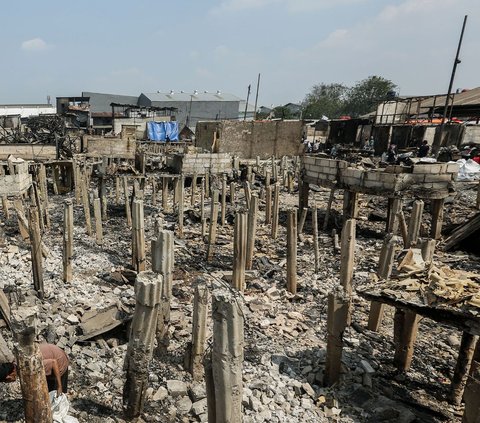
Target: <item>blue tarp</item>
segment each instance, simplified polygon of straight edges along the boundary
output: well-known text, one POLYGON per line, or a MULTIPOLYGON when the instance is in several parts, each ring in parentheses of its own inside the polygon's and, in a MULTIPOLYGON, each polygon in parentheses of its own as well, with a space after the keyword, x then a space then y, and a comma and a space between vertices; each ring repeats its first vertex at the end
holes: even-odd
POLYGON ((168 136, 169 141, 179 141, 178 121, 164 122, 157 122, 151 121, 147 122, 148 138, 152 141, 166 141, 168 136))

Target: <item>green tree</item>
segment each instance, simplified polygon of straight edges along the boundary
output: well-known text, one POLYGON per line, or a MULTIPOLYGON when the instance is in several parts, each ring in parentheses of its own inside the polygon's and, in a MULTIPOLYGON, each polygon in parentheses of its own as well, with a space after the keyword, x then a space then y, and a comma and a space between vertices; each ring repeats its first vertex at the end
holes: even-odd
POLYGON ((358 82, 351 88, 347 91, 344 107, 344 113, 353 117, 357 117, 375 110, 376 106, 382 101, 386 100, 389 96, 397 87, 393 82, 385 78, 374 75, 358 82))
POLYGON ((308 118, 319 119, 323 116, 327 116, 329 118, 337 118, 344 113, 345 100, 348 88, 342 84, 336 83, 327 84, 322 83, 312 87, 311 92, 307 94, 302 104, 303 110, 303 117, 308 118))

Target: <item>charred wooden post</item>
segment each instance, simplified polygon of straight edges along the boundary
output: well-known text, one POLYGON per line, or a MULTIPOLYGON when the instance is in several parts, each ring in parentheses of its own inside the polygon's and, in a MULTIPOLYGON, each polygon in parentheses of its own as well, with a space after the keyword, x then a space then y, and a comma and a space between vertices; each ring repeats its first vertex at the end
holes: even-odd
POLYGON ((25 310, 21 309, 13 316, 12 323, 12 327, 16 340, 15 354, 17 363, 17 371, 20 381, 22 393, 25 418, 25 423, 52 423, 52 417, 51 406, 44 368, 42 355, 35 340, 36 334, 35 320, 36 316, 31 310, 25 310))
POLYGON ((236 184, 235 182, 231 182, 230 185, 230 204, 233 205, 235 204, 236 190, 236 184))
POLYGON ((240 291, 244 291, 245 287, 245 271, 246 261, 247 227, 247 213, 237 213, 235 217, 234 238, 233 270, 232 283, 233 287, 240 291))
POLYGON ((293 193, 294 187, 294 177, 292 172, 290 170, 287 174, 287 185, 288 191, 290 194, 293 193))
POLYGON ((351 219, 356 219, 358 216, 358 193, 348 190, 344 190, 343 203, 343 217, 344 221, 351 219))
POLYGON ((127 226, 130 227, 132 226, 132 219, 130 203, 129 194, 128 184, 127 177, 124 176, 123 179, 124 200, 125 202, 125 210, 127 221, 127 226))
POLYGON ((303 231, 304 226, 306 221, 306 219, 309 209, 308 207, 305 207, 301 212, 300 218, 298 224, 298 237, 300 238, 303 231))
POLYGON ((273 215, 272 222, 271 235, 273 239, 276 239, 278 235, 278 231, 279 211, 279 203, 280 191, 280 187, 278 183, 277 182, 274 186, 273 199, 273 215))
POLYGON ((218 190, 214 190, 212 194, 211 203, 210 224, 208 241, 207 254, 207 261, 210 262, 213 258, 215 245, 216 241, 217 231, 217 222, 218 218, 219 206, 217 201, 218 197, 218 190))
POLYGON ((184 177, 182 174, 179 179, 179 189, 178 187, 179 192, 178 213, 178 236, 179 238, 183 238, 184 234, 184 190, 185 192, 184 185, 184 177))
POLYGON ((162 177, 162 209, 166 212, 168 209, 168 178, 166 177, 162 177))
POLYGON ((408 243, 407 248, 415 246, 417 242, 420 232, 422 217, 424 206, 424 202, 421 200, 416 200, 413 206, 409 223, 408 228, 408 243))
POLYGON ((266 188, 265 205, 265 223, 269 225, 272 221, 272 189, 270 185, 269 184, 266 188))
POLYGON ((309 191, 309 184, 302 180, 299 180, 299 212, 301 213, 303 209, 308 207, 309 191))
POLYGON ((405 217, 403 211, 400 211, 397 215, 399 223, 400 231, 402 237, 404 248, 408 248, 408 229, 406 223, 405 217))
POLYGON ((246 182, 245 180, 244 185, 245 198, 246 204, 246 208, 249 209, 250 207, 251 195, 251 191, 250 184, 247 180, 246 182))
POLYGON ((319 244, 319 240, 318 235, 319 237, 318 228, 318 214, 316 205, 315 204, 312 208, 312 212, 311 219, 312 217, 313 239, 314 250, 315 266, 315 273, 318 273, 320 268, 320 263, 319 244))
POLYGON ((221 216, 220 223, 222 227, 225 226, 226 210, 226 202, 227 184, 226 175, 223 175, 222 180, 221 202, 221 216))
POLYGON ((476 345, 478 340, 478 336, 475 336, 467 332, 463 332, 455 369, 451 384, 451 389, 449 398, 452 403, 459 405, 462 400, 466 384, 476 345))
POLYGON ((196 172, 195 172, 192 177, 191 186, 191 206, 194 206, 195 202, 195 197, 196 193, 197 183, 198 176, 196 172))
POLYGON ((435 199, 431 201, 431 212, 432 216, 431 227, 431 238, 437 240, 441 238, 441 234, 443 222, 444 212, 444 205, 445 199, 435 199))
POLYGON ((32 182, 32 190, 31 192, 33 196, 32 202, 36 205, 39 212, 39 222, 41 233, 44 233, 45 229, 45 221, 46 221, 45 217, 44 204, 41 198, 39 191, 38 186, 36 182, 32 182))
POLYGON ((349 296, 340 291, 336 293, 330 293, 328 296, 327 333, 327 347, 325 371, 325 385, 330 386, 336 383, 340 379, 341 362, 343 347, 343 334, 347 326, 349 313, 350 303, 349 296))
POLYGON ((398 230, 399 223, 397 214, 402 210, 403 204, 403 200, 400 198, 388 198, 388 210, 387 217, 386 232, 396 234, 398 230))
POLYGON ((344 289, 347 296, 350 296, 352 292, 353 270, 354 264, 355 247, 356 237, 356 223, 355 219, 348 219, 343 227, 341 235, 341 248, 340 271, 340 284, 344 289))
POLYGON ((253 184, 253 176, 252 167, 251 165, 247 165, 247 181, 251 184, 253 184))
POLYGON ((138 417, 142 412, 148 385, 148 374, 149 366, 152 356, 156 330, 157 318, 161 299, 162 285, 162 280, 161 276, 153 272, 140 272, 137 276, 135 283, 135 291, 136 303, 130 331, 129 341, 126 354, 124 368, 126 372, 126 377, 123 394, 124 403, 126 407, 126 415, 130 418, 138 417))
POLYGON ((213 333, 213 343, 211 363, 211 371, 208 366, 205 370, 207 375, 207 399, 209 412, 208 419, 209 423, 242 423, 242 402, 243 388, 242 375, 244 332, 243 314, 236 297, 230 291, 223 289, 217 289, 213 292, 212 299, 213 333))
POLYGON ((271 171, 269 170, 265 170, 265 187, 269 187, 271 184, 271 171))
POLYGON ((145 271, 145 244, 144 221, 144 213, 143 200, 139 200, 135 199, 133 202, 133 214, 132 237, 132 264, 134 268, 137 272, 145 271))
POLYGON ((162 275, 163 284, 161 297, 162 299, 158 320, 156 332, 157 346, 157 356, 165 353, 169 344, 168 333, 168 328, 170 320, 170 304, 172 296, 173 271, 174 265, 174 237, 173 232, 162 230, 157 234, 157 238, 152 240, 151 244, 152 258, 152 270, 162 275))
POLYGON ((476 423, 480 421, 480 367, 478 362, 474 361, 472 364, 472 370, 468 379, 463 396, 465 404, 465 407, 462 420, 462 423, 476 423))
POLYGON ((27 219, 25 217, 25 213, 23 200, 20 198, 16 198, 13 202, 14 209, 17 215, 17 219, 21 236, 25 240, 29 239, 30 235, 29 234, 29 227, 27 219))
POLYGON ((115 204, 118 205, 120 204, 120 178, 121 177, 117 176, 115 178, 115 204))
POLYGON ((247 245, 246 269, 252 269, 253 265, 253 261, 255 242, 256 236, 257 222, 258 208, 259 200, 257 195, 253 194, 251 198, 251 203, 248 215, 247 245))
POLYGON ((407 371, 410 367, 413 356, 414 345, 417 335, 418 329, 418 325, 420 318, 418 315, 412 312, 403 310, 397 308, 394 317, 394 341, 395 347, 394 364, 400 372, 407 371))
POLYGON ((208 295, 208 290, 205 281, 199 280, 195 288, 193 308, 192 327, 192 341, 190 359, 190 371, 194 380, 198 380, 202 378, 204 372, 202 363, 205 347, 207 328, 208 295))
POLYGON ((275 183, 278 181, 278 171, 277 164, 276 160, 274 156, 272 156, 272 173, 273 179, 275 183))
POLYGON ((5 219, 9 219, 10 218, 9 207, 9 202, 7 196, 3 195, 5 196, 2 196, 2 207, 5 218, 5 219))
POLYGON ((34 288, 37 292, 38 298, 43 298, 44 294, 43 269, 43 263, 41 245, 41 240, 39 224, 38 219, 39 221, 38 211, 36 207, 32 205, 29 209, 29 230, 31 249, 31 254, 33 274, 33 278, 34 288))
MULTIPOLYGON (((397 236, 391 235, 386 237, 383 243, 380 255, 377 274, 380 279, 387 280, 390 276, 393 266, 395 251, 395 246, 397 242, 397 236)), ((379 302, 372 301, 369 316, 368 325, 368 329, 374 331, 378 331, 383 318, 384 310, 385 305, 379 302)))
POLYGON ((422 251, 422 256, 423 260, 427 263, 431 263, 433 260, 434 253, 436 244, 436 240, 432 239, 426 239, 421 242, 420 247, 422 251))
MULTIPOLYGON (((202 225, 205 219, 205 188, 202 180, 200 195, 200 219, 202 223, 202 225)), ((206 231, 202 231, 202 238, 205 232, 206 231)))
POLYGON ((157 181, 153 175, 151 180, 152 182, 152 206, 156 206, 157 204, 157 181))
POLYGON ((94 201, 94 215, 95 219, 96 237, 96 241, 97 245, 103 245, 103 235, 102 220, 101 201, 99 198, 95 198, 94 201))
POLYGON ((286 280, 287 284, 287 289, 291 294, 296 294, 297 290, 297 209, 289 209, 287 212, 287 276, 286 280))
POLYGON ((210 188, 210 176, 211 178, 210 171, 206 169, 205 174, 204 182, 205 186, 205 193, 208 199, 211 195, 210 188))
POLYGON ((91 222, 90 207, 90 203, 86 179, 86 175, 83 175, 82 180, 82 200, 84 212, 85 219, 86 231, 88 236, 92 236, 92 227, 91 222))
POLYGON ((63 282, 72 282, 72 269, 73 247, 73 205, 71 200, 67 199, 64 203, 64 211, 63 234, 63 282))

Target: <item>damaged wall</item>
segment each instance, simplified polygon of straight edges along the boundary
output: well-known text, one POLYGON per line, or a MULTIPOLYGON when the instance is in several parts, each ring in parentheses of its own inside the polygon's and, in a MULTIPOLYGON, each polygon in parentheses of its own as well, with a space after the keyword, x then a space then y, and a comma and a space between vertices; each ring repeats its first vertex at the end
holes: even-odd
POLYGON ((279 157, 290 155, 299 155, 303 152, 302 137, 304 129, 303 121, 297 120, 290 121, 264 121, 246 122, 242 121, 198 122, 196 129, 196 146, 215 153, 231 153, 243 158, 254 158, 258 156, 265 158, 272 156, 279 157))

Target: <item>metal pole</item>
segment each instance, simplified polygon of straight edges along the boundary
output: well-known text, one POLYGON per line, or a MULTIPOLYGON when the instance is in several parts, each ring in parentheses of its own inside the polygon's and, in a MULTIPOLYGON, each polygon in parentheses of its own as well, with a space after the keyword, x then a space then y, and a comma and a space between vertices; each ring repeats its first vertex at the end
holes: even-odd
POLYGON ((259 72, 258 77, 256 91, 255 103, 254 110, 254 120, 256 120, 257 110, 258 95, 259 91, 260 78, 261 74, 259 72))
POLYGON ((248 89, 246 102, 244 114, 244 120, 243 118, 244 122, 246 119, 248 104, 250 94, 251 86, 249 83, 248 89))

